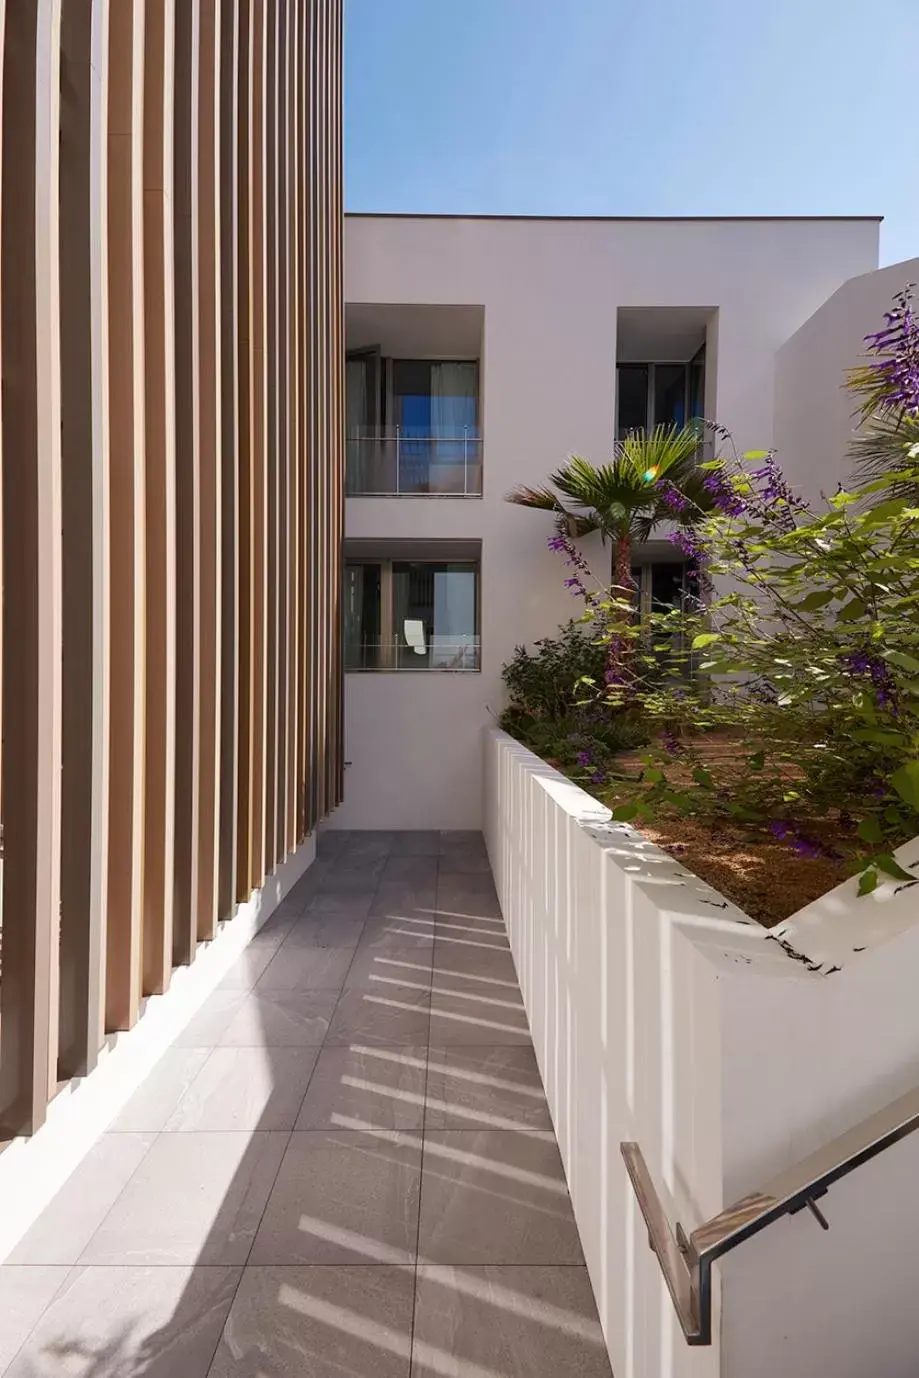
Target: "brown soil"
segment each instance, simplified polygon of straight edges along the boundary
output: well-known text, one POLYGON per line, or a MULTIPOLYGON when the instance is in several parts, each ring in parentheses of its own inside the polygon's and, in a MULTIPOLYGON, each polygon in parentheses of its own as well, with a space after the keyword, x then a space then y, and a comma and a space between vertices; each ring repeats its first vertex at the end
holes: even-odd
MULTIPOLYGON (((844 831, 835 819, 807 825, 806 833, 841 855, 841 859, 803 857, 786 842, 778 841, 766 828, 735 822, 722 816, 690 818, 659 816, 653 822, 637 821, 635 825, 651 840, 741 908, 751 918, 770 928, 838 885, 853 871, 852 861, 859 851, 850 831, 844 831)), ((696 743, 697 754, 721 785, 729 786, 731 778, 747 768, 736 742, 722 734, 714 734, 702 744, 696 743)), ((617 765, 633 779, 614 780, 609 786, 585 786, 611 808, 634 799, 641 787, 636 778, 642 770, 641 753, 627 753, 618 758, 617 765)), ((676 761, 667 767, 667 777, 676 785, 690 783, 692 770, 676 761)))

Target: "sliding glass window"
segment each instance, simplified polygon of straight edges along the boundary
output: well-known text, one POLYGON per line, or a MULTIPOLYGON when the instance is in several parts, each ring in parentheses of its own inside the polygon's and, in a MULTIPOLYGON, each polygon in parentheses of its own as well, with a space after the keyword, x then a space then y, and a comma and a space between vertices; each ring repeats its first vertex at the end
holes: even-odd
POLYGON ((463 671, 480 669, 479 610, 479 564, 469 561, 454 562, 379 560, 347 563, 345 579, 345 653, 347 670, 424 670, 463 671))

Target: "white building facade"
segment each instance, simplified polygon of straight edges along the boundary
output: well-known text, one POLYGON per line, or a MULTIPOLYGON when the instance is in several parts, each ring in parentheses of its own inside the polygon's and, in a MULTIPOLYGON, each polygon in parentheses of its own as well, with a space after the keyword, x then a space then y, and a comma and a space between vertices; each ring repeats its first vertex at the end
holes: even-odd
MULTIPOLYGON (((878 271, 878 219, 585 219, 350 216, 345 223, 348 471, 345 560, 345 801, 330 822, 342 828, 471 829, 482 826, 482 730, 503 707, 501 670, 517 645, 550 635, 578 609, 566 591, 560 557, 546 548, 552 519, 505 502, 515 484, 541 484, 573 452, 598 462, 608 457, 618 428, 703 415, 730 428, 741 449, 778 446, 792 479, 811 492, 844 476, 848 404, 838 385, 893 293, 915 274, 916 262, 878 271)), ((657 544, 643 552, 649 580, 679 578, 672 548, 657 544)), ((609 558, 594 550, 598 570, 609 558)))

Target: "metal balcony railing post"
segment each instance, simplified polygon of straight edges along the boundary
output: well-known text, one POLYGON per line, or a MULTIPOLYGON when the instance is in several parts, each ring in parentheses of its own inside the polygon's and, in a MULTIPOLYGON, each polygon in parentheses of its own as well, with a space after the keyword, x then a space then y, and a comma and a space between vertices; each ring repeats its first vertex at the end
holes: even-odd
POLYGON ((401 448, 400 439, 400 427, 396 426, 396 472, 395 491, 397 495, 400 493, 400 453, 401 448))
POLYGON ((464 444, 464 477, 463 496, 468 495, 467 468, 468 458, 468 428, 464 426, 464 434, 463 438, 464 444))

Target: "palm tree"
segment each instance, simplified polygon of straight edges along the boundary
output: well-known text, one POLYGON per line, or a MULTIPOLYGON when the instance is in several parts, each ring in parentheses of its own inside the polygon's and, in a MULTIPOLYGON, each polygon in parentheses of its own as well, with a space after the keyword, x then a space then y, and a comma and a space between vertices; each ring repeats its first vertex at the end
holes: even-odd
POLYGON ((647 540, 655 528, 664 522, 687 524, 690 514, 710 508, 711 499, 703 484, 704 474, 698 469, 705 422, 695 422, 685 426, 657 425, 651 432, 633 431, 616 444, 611 462, 597 466, 576 455, 550 477, 554 488, 519 486, 506 495, 509 502, 554 513, 559 531, 574 538, 596 531, 612 546, 611 572, 613 584, 624 591, 632 587, 631 569, 633 544, 647 540), (686 501, 686 516, 681 518, 666 497, 675 489, 686 501))

